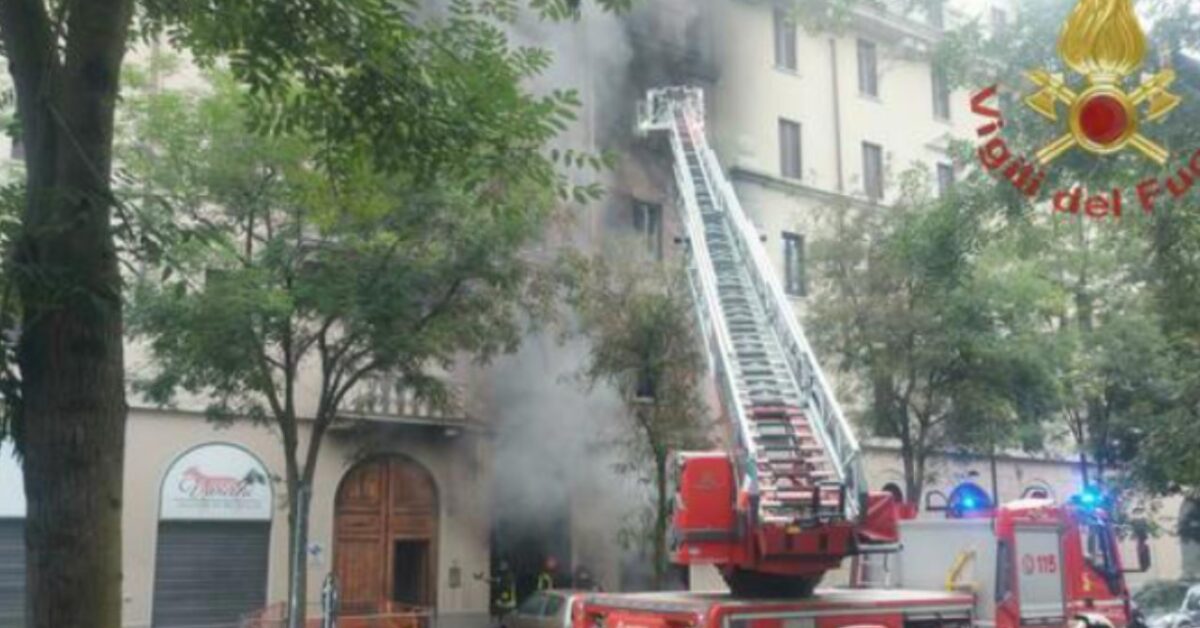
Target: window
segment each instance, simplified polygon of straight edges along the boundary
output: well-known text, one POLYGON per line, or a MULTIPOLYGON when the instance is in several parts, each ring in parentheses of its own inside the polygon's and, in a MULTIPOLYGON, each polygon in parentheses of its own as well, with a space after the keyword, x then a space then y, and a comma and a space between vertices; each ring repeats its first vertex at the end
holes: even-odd
POLYGON ((1015 559, 1010 542, 1000 539, 997 543, 997 553, 995 587, 995 600, 998 604, 1009 598, 1013 591, 1013 577, 1015 572, 1014 565, 1015 559))
POLYGON ((780 167, 781 176, 787 178, 800 179, 802 175, 801 148, 801 128, 799 123, 784 119, 779 119, 780 167))
POLYGON ((797 58, 797 31, 795 22, 782 8, 775 8, 773 15, 773 20, 775 55, 775 67, 794 71, 798 69, 797 58))
POLYGON ((857 44, 858 54, 858 78, 860 93, 870 96, 878 97, 877 53, 876 46, 873 42, 859 39, 857 44))
POLYGON ((950 91, 946 82, 944 72, 937 68, 933 68, 931 72, 932 97, 933 101, 933 113, 935 118, 942 120, 949 120, 951 116, 950 105, 950 91))
POLYGON ((992 7, 991 12, 991 24, 993 35, 994 36, 1002 35, 1005 31, 1007 26, 1007 14, 1004 9, 997 7, 992 7))
POLYGON ((1116 594, 1115 577, 1120 574, 1116 569, 1113 540, 1108 530, 1104 525, 1096 523, 1082 523, 1080 527, 1083 554, 1088 565, 1102 576, 1109 585, 1110 592, 1116 594))
POLYGON ((928 24, 935 28, 943 28, 944 24, 944 0, 928 0, 926 5, 928 24))
POLYGON ((1033 485, 1025 488, 1022 494, 1022 499, 1050 499, 1050 492, 1046 487, 1038 485, 1033 485))
POLYGON ((875 201, 882 199, 884 187, 883 178, 883 167, 882 150, 880 146, 869 142, 863 142, 862 146, 863 154, 863 173, 864 191, 870 200, 875 201))
POLYGON ((635 230, 639 233, 649 253, 656 259, 662 259, 662 209, 660 205, 639 201, 635 201, 633 209, 633 221, 635 230))
POLYGON ((533 594, 522 603, 516 612, 521 615, 532 616, 540 616, 547 598, 543 593, 539 592, 533 594))
POLYGON ((882 490, 892 496, 895 503, 900 504, 904 503, 903 494, 903 490, 896 482, 889 482, 882 487, 882 490))
POLYGON ((562 597, 555 595, 549 595, 546 602, 546 606, 542 614, 545 616, 553 616, 560 612, 564 601, 562 597))
POLYGON ((953 165, 945 163, 939 163, 937 166, 937 180, 939 197, 944 197, 948 195, 955 181, 955 175, 953 165))
POLYGON ((807 292, 804 251, 804 239, 802 235, 785 231, 782 235, 784 247, 786 293, 795 296, 805 296, 807 292))

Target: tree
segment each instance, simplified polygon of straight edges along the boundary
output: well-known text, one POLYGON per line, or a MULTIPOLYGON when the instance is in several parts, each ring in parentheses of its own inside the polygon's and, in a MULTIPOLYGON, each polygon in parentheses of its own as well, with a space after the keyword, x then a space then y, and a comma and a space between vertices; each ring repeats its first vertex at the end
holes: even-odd
POLYGON ((271 423, 283 442, 292 544, 289 618, 300 622, 305 607, 308 498, 324 436, 339 419, 348 394, 363 380, 383 374, 398 375, 415 394, 442 406, 452 401, 441 380, 429 374, 430 366, 449 366, 461 353, 483 359, 516 346, 524 329, 521 314, 540 311, 543 293, 524 248, 539 234, 558 205, 534 162, 537 146, 503 160, 476 163, 476 176, 485 175, 490 184, 482 187, 447 175, 432 183, 376 172, 363 156, 344 156, 336 172, 313 166, 319 147, 299 138, 270 138, 246 134, 241 92, 229 79, 217 77, 213 96, 194 101, 178 94, 155 95, 138 108, 134 132, 139 147, 129 161, 135 179, 154 190, 155 201, 169 206, 176 221, 196 225, 167 252, 172 265, 137 282, 131 301, 131 330, 148 339, 157 371, 139 387, 153 402, 168 403, 178 389, 212 398, 207 412, 216 420, 250 419, 271 423), (307 387, 317 392, 316 406, 306 407, 299 392, 307 387))
POLYGON ((607 382, 617 390, 633 422, 633 430, 618 442, 629 460, 622 470, 647 474, 653 495, 650 519, 652 527, 648 540, 653 549, 653 588, 662 588, 668 563, 666 554, 670 509, 668 466, 672 452, 706 447, 707 409, 699 389, 706 370, 701 345, 695 331, 692 299, 682 268, 649 264, 638 256, 617 253, 589 258, 574 257, 567 264, 568 299, 578 314, 579 331, 591 341, 590 354, 581 374, 589 386, 607 382))
POLYGON ((121 510, 125 412, 120 281, 116 251, 110 227, 113 116, 133 3, 128 0, 44 3, 37 0, 7 0, 0 4, 0 33, 15 88, 26 159, 25 194, 20 233, 6 253, 14 283, 4 302, 19 307, 20 333, 15 351, 20 383, 5 387, 9 393, 11 429, 22 454, 28 511, 26 526, 30 606, 27 610, 30 626, 119 626, 121 609, 121 510))
MULTIPOLYGON (((1041 268, 1041 276, 1053 286, 1057 303, 1041 326, 1042 341, 1036 345, 1043 381, 1054 382, 1049 401, 1079 454, 1085 480, 1103 482, 1106 470, 1136 470, 1150 488, 1165 476, 1161 467, 1167 459, 1149 446, 1166 430, 1155 426, 1163 416, 1178 416, 1181 401, 1179 376, 1190 370, 1178 361, 1187 354, 1186 344, 1173 335, 1172 312, 1185 312, 1189 285, 1170 280, 1183 278, 1187 221, 1194 212, 1187 202, 1163 203, 1151 214, 1130 210, 1118 220, 1098 222, 1084 216, 1061 213, 1038 216, 1048 209, 1015 202, 1010 189, 996 192, 995 206, 1008 208, 1009 216, 1021 216, 1021 228, 1007 237, 1041 268)), ((938 58, 958 83, 976 90, 987 84, 1006 83, 1032 67, 1056 67, 1054 44, 1065 19, 1077 3, 1067 0, 1037 0, 1023 9, 1002 42, 980 36, 976 25, 968 25, 941 43, 938 58), (986 65, 969 62, 981 57, 991 60, 986 65)), ((1175 161, 1185 161, 1200 139, 1191 122, 1198 109, 1191 96, 1200 95, 1200 73, 1187 71, 1187 57, 1178 53, 1193 46, 1200 36, 1190 16, 1196 8, 1176 0, 1160 0, 1142 8, 1153 17, 1149 48, 1169 54, 1148 54, 1142 66, 1153 72, 1172 59, 1181 77, 1171 88, 1186 96, 1182 106, 1147 130, 1176 150, 1175 161)), ((1144 178, 1164 174, 1136 154, 1125 153, 1102 158, 1073 151, 1055 161, 1042 189, 1053 190, 1079 185, 1089 190, 1131 189, 1144 178)), ((1005 137, 1014 154, 1030 154, 1061 132, 1014 99, 1002 103, 1005 137)))
MULTIPOLYGON (((120 626, 121 514, 125 413, 121 287, 111 179, 114 115, 119 98, 119 81, 134 14, 138 14, 137 34, 166 37, 207 65, 227 58, 236 79, 254 89, 254 119, 260 129, 307 132, 326 160, 366 144, 372 165, 425 181, 447 174, 466 178, 483 153, 500 162, 529 149, 552 131, 557 117, 574 99, 565 92, 535 101, 521 89, 520 79, 545 67, 547 54, 535 49, 510 50, 499 23, 515 20, 519 2, 472 3, 450 0, 447 20, 424 20, 417 1, 335 0, 195 3, 184 0, 3 0, 0 4, 0 38, 13 80, 26 161, 24 205, 20 232, 7 256, 13 283, 8 304, 22 329, 14 347, 17 374, 5 386, 9 412, 5 423, 22 454, 29 511, 27 519, 29 622, 32 626, 120 626)), ((544 16, 559 19, 577 14, 581 0, 529 0, 529 6, 544 16)), ((621 8, 630 0, 596 0, 606 8, 621 8)))
POLYGON ((926 171, 919 169, 902 174, 897 205, 886 209, 858 205, 833 208, 826 217, 831 223, 828 236, 813 243, 819 298, 814 300, 808 319, 820 347, 837 357, 837 365, 865 387, 869 401, 863 419, 875 435, 898 439, 908 500, 915 505, 923 493, 929 455, 955 447, 991 449, 1017 440, 1040 410, 1031 385, 1036 383, 1037 368, 1025 357, 1033 342, 1030 331, 1047 287, 1020 267, 982 266, 984 244, 1005 228, 996 222, 989 181, 979 178, 961 184, 950 198, 934 199, 929 196, 926 171))

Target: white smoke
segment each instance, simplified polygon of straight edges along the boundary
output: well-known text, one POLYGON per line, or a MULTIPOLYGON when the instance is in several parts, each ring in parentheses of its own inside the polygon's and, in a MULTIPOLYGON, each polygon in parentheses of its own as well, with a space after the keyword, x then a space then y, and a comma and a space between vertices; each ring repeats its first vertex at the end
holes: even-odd
MULTIPOLYGON (((607 388, 585 389, 576 376, 586 364, 589 347, 581 338, 563 342, 556 327, 528 335, 517 353, 499 359, 489 367, 488 415, 497 429, 493 445, 493 517, 500 535, 517 531, 558 532, 545 539, 541 551, 570 553, 558 557, 565 571, 580 563, 592 570, 607 589, 621 586, 619 573, 638 562, 636 557, 620 550, 616 535, 634 513, 646 505, 646 487, 613 469, 625 453, 610 446, 622 430, 631 429, 625 410, 615 392, 607 388), (569 528, 569 548, 557 542, 562 526, 569 528)), ((512 42, 517 45, 537 45, 553 53, 554 65, 530 85, 535 92, 572 88, 578 91, 582 103, 576 123, 559 137, 555 147, 596 154, 605 149, 618 153, 622 164, 612 172, 582 175, 579 181, 602 181, 607 191, 606 199, 575 209, 569 233, 552 236, 548 248, 566 244, 587 253, 597 253, 605 240, 631 228, 631 189, 657 188, 660 199, 669 197, 669 156, 646 155, 634 134, 636 103, 645 90, 671 73, 670 58, 683 58, 700 12, 697 0, 672 0, 668 2, 641 2, 631 14, 620 16, 605 13, 588 3, 579 21, 567 23, 542 22, 527 14, 513 29, 512 42)), ((513 539, 495 538, 496 547, 511 547, 513 539)))

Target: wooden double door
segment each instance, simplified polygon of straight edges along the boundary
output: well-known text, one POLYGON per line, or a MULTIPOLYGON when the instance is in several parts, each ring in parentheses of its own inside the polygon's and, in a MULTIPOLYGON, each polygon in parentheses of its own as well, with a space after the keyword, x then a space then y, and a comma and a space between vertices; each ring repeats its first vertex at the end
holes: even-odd
POLYGON ((436 598, 435 588, 437 569, 436 542, 438 511, 436 488, 430 475, 423 467, 406 458, 390 457, 370 461, 356 466, 343 478, 336 500, 334 560, 341 587, 342 615, 378 612, 398 604, 433 608, 436 598))

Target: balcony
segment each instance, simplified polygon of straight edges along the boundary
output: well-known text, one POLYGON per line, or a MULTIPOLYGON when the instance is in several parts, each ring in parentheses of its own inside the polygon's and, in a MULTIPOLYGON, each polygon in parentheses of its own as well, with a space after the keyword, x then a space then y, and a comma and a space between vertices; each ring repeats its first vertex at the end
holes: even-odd
POLYGON ((466 409, 463 394, 465 388, 450 373, 439 373, 437 377, 445 388, 446 394, 440 398, 432 398, 419 387, 410 385, 399 374, 385 373, 366 378, 350 390, 340 412, 339 429, 353 429, 365 423, 415 427, 440 428, 448 433, 479 426, 466 409))
POLYGON ((852 23, 858 31, 875 39, 918 53, 928 52, 941 36, 943 25, 943 7, 937 0, 928 0, 924 2, 913 2, 909 0, 872 0, 856 4, 852 10, 852 23))

